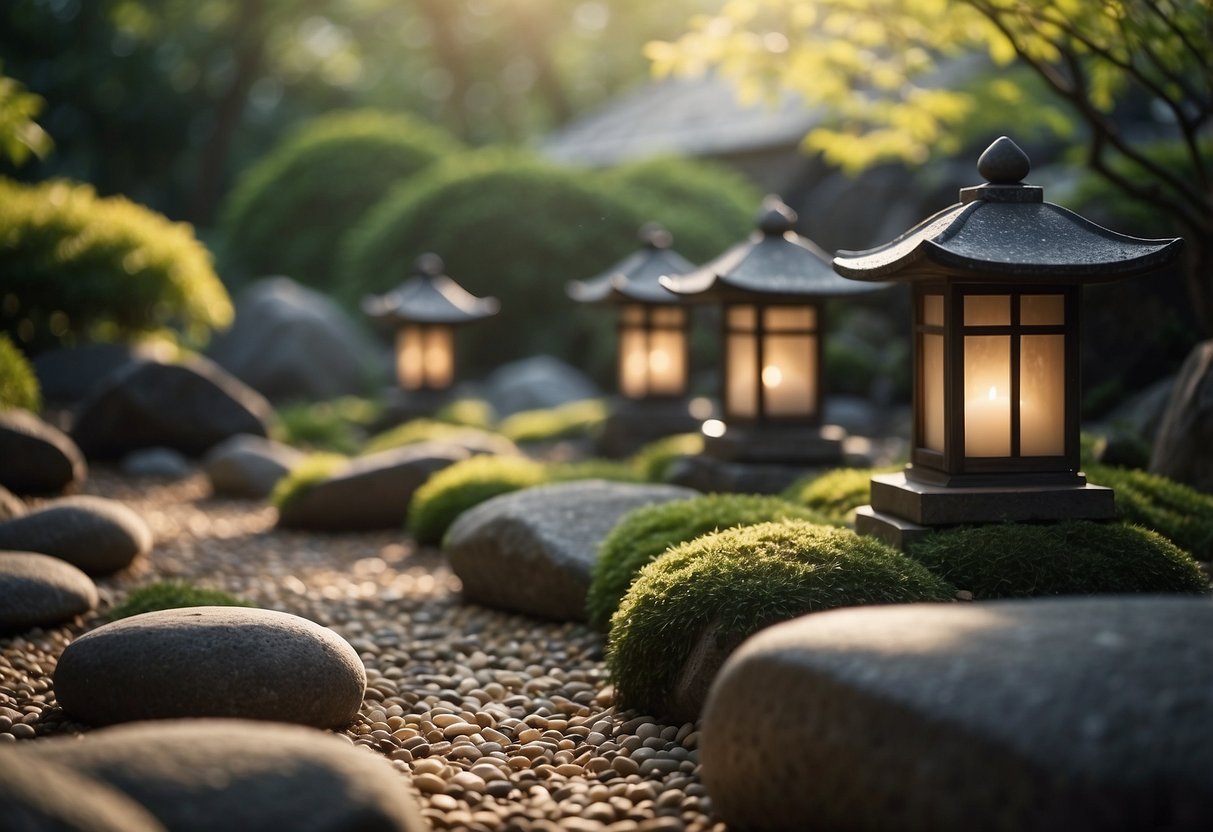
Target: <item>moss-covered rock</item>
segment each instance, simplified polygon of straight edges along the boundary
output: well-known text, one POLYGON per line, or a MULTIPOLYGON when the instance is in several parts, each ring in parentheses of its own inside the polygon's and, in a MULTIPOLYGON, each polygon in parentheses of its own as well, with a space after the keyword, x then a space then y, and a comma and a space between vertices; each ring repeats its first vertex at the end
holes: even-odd
POLYGON ((662 482, 669 466, 677 457, 700 454, 703 449, 704 439, 702 433, 688 433, 669 436, 649 443, 638 450, 631 458, 631 463, 647 481, 662 482))
POLYGON ((271 504, 281 509, 317 484, 332 476, 348 464, 348 458, 339 454, 321 452, 313 454, 295 465, 287 475, 279 480, 270 497, 271 504))
POLYGON ((1202 561, 1213 560, 1213 496, 1167 478, 1140 470, 1088 464, 1085 471, 1090 482, 1114 488, 1117 518, 1158 532, 1202 561))
POLYGON ((648 481, 640 471, 628 461, 591 458, 579 461, 547 464, 546 473, 546 482, 560 482, 591 479, 598 479, 619 482, 628 482, 639 483, 648 481))
POLYGON ((370 399, 349 396, 327 401, 308 403, 304 402, 283 406, 276 411, 275 439, 295 447, 344 454, 355 454, 365 444, 368 427, 380 417, 384 407, 378 402, 370 399))
POLYGON ((361 453, 372 453, 426 441, 444 441, 462 445, 470 449, 503 454, 516 453, 517 449, 509 440, 497 433, 483 429, 454 424, 433 419, 420 418, 408 421, 374 436, 366 444, 361 453))
POLYGON ((616 525, 600 547, 587 596, 587 619, 592 626, 604 630, 609 628, 611 617, 641 568, 656 559, 671 547, 719 530, 785 519, 803 520, 825 524, 820 515, 809 509, 772 496, 732 494, 714 494, 676 502, 642 508, 628 514, 616 525))
POLYGON ((847 468, 835 469, 819 475, 809 475, 796 481, 781 493, 789 501, 811 508, 834 523, 852 525, 856 508, 870 503, 870 481, 873 474, 891 473, 901 470, 901 465, 869 469, 847 468))
POLYGON ((478 456, 457 463, 433 475, 414 493, 407 517, 407 528, 419 543, 434 545, 440 543, 448 528, 461 513, 495 496, 542 484, 547 481, 547 470, 543 464, 521 457, 478 456))
POLYGON ((434 413, 434 420, 452 424, 489 430, 493 428, 496 422, 496 414, 492 405, 483 399, 475 398, 459 398, 444 406, 434 413))
POLYGON ((1133 525, 1069 521, 1055 524, 996 524, 940 531, 911 546, 908 554, 933 572, 980 599, 1083 594, 1208 591, 1208 582, 1191 556, 1159 534, 1133 525))
POLYGON ((40 388, 31 366, 22 352, 15 347, 7 334, 0 332, 0 410, 11 408, 19 408, 37 413, 41 406, 40 388))
POLYGON ((519 412, 505 418, 499 425, 500 432, 515 442, 538 442, 590 435, 602 425, 608 414, 607 403, 598 399, 585 399, 546 409, 519 412))
POLYGON ((621 706, 688 719, 697 715, 710 681, 727 655, 746 637, 765 626, 806 613, 844 606, 948 600, 956 590, 914 561, 874 539, 859 536, 852 531, 800 521, 784 521, 732 529, 701 537, 673 548, 641 570, 612 619, 607 660, 621 706))
POLYGON ((109 611, 109 619, 116 620, 158 610, 200 606, 233 606, 250 607, 254 605, 247 601, 224 591, 196 586, 182 580, 167 580, 153 583, 134 590, 120 603, 109 611))

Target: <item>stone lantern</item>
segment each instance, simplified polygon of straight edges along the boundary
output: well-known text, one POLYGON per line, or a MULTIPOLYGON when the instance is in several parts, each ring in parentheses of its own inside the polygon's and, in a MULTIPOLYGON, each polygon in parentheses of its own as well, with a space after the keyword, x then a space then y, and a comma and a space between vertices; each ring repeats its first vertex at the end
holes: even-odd
POLYGON ((399 388, 419 401, 437 404, 444 399, 456 378, 455 332, 458 327, 496 314, 500 306, 496 298, 476 298, 445 274, 443 261, 436 254, 424 254, 415 261, 412 276, 396 288, 382 295, 363 298, 362 309, 371 319, 391 325, 396 331, 396 372, 399 388))
POLYGON ((929 218, 888 244, 864 252, 838 252, 833 267, 848 279, 906 281, 913 287, 914 374, 911 461, 903 473, 873 477, 870 506, 859 509, 857 529, 901 546, 936 526, 981 522, 1110 518, 1114 511, 1112 490, 1088 484, 1079 469, 1081 286, 1153 271, 1176 261, 1182 240, 1143 240, 1114 233, 1044 199, 1042 187, 1023 184, 1031 163, 1016 143, 1002 136, 982 154, 977 167, 987 184, 961 189, 959 203, 929 218))
POLYGON ((826 331, 824 300, 866 293, 883 286, 842 280, 829 266, 829 257, 811 241, 793 231, 797 214, 775 196, 768 196, 758 216, 758 228, 750 237, 694 271, 663 277, 660 283, 675 293, 700 302, 719 302, 722 306, 722 421, 706 428, 705 452, 722 459, 795 465, 837 463, 842 457, 841 430, 822 430, 822 414, 826 386, 823 377, 823 348, 826 331))

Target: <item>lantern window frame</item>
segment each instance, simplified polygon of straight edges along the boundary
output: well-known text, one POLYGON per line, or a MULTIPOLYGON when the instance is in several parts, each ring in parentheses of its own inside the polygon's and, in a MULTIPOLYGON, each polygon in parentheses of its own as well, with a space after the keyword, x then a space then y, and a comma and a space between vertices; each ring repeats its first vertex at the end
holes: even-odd
POLYGON ((778 299, 752 295, 745 298, 728 299, 722 303, 721 326, 721 383, 723 417, 727 424, 746 426, 787 424, 815 428, 822 426, 824 394, 824 336, 826 329, 824 318, 824 304, 819 300, 806 297, 778 299), (766 339, 772 335, 808 336, 814 346, 815 354, 808 369, 812 376, 811 412, 807 414, 769 415, 762 376, 765 363, 766 339), (755 406, 753 416, 739 415, 731 410, 729 392, 731 388, 729 347, 731 335, 745 335, 754 337, 755 348, 754 397, 755 406), (808 309, 812 311, 812 325, 806 328, 768 328, 766 311, 780 308, 808 309), (732 325, 730 312, 741 307, 754 308, 754 326, 750 328, 737 328, 732 325))
POLYGON ((632 401, 677 399, 685 397, 689 388, 690 362, 690 310, 684 305, 676 303, 657 304, 634 301, 620 304, 616 324, 616 382, 620 395, 632 401), (681 361, 682 371, 678 390, 653 392, 652 368, 646 363, 644 371, 644 392, 640 395, 632 395, 626 392, 624 336, 626 332, 638 332, 644 337, 644 350, 647 357, 653 346, 653 334, 657 332, 675 332, 681 335, 681 361), (676 312, 681 320, 675 324, 660 323, 656 319, 662 315, 676 312), (638 315, 639 321, 628 319, 638 315))

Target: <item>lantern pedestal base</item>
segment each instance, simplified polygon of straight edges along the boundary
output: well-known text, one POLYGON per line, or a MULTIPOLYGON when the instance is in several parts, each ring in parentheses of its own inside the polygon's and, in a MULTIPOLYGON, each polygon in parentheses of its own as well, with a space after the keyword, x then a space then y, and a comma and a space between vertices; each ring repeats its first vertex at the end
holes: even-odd
POLYGON ((596 445, 597 452, 605 456, 615 458, 628 456, 649 442, 676 434, 699 432, 700 422, 689 414, 689 400, 680 398, 634 400, 621 397, 615 401, 596 445))
POLYGON ((856 517, 856 531, 874 536, 901 548, 937 527, 979 523, 1047 521, 1071 519, 1092 520, 1110 520, 1114 515, 1113 489, 1087 483, 1079 485, 1011 485, 972 487, 949 487, 908 480, 904 473, 873 475, 871 483, 871 505, 859 508, 856 517))
POLYGON ((846 434, 842 428, 835 426, 812 427, 769 425, 729 425, 724 436, 705 438, 704 454, 717 459, 732 462, 761 463, 796 466, 837 466, 843 461, 843 444, 846 434))
POLYGON ((383 397, 384 411, 381 420, 384 429, 413 419, 431 416, 454 399, 453 391, 449 389, 443 390, 404 390, 398 387, 390 387, 385 389, 383 397))

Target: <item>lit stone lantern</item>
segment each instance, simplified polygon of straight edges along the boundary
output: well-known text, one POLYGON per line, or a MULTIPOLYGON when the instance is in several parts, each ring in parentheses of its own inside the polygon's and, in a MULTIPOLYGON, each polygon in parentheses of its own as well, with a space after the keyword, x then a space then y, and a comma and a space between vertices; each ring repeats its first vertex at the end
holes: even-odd
POLYGON ((1079 469, 1080 389, 1079 369, 1081 286, 1154 271, 1175 261, 1183 241, 1137 239, 1106 230, 1063 208, 1043 200, 1043 188, 1022 184, 1031 167, 1026 154, 1005 136, 983 152, 977 167, 987 184, 961 189, 961 202, 933 216, 886 245, 865 252, 839 252, 833 267, 849 279, 908 281, 913 287, 914 372, 911 462, 902 473, 872 479, 871 506, 859 510, 856 527, 901 546, 935 526, 1008 520, 1107 519, 1113 515, 1112 490, 1088 484, 1079 469))
POLYGON ((444 263, 436 254, 424 254, 415 261, 413 275, 398 287, 382 295, 365 297, 362 306, 364 312, 374 320, 394 326, 396 333, 396 375, 400 388, 407 393, 437 401, 448 391, 455 379, 455 330, 459 326, 497 314, 499 303, 495 298, 476 298, 444 274, 444 263))
POLYGON ((830 269, 828 254, 793 230, 798 215, 773 195, 765 200, 758 221, 757 232, 693 272, 662 277, 661 285, 692 300, 722 303, 722 421, 705 426, 708 453, 724 459, 795 464, 837 462, 841 457, 841 430, 822 430, 823 384, 824 301, 829 298, 860 294, 884 287, 843 280, 830 269))

